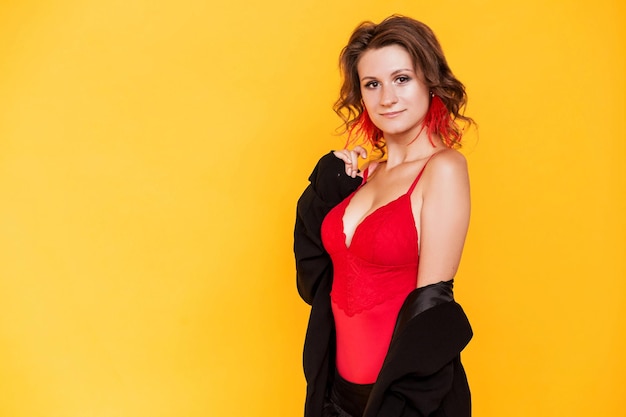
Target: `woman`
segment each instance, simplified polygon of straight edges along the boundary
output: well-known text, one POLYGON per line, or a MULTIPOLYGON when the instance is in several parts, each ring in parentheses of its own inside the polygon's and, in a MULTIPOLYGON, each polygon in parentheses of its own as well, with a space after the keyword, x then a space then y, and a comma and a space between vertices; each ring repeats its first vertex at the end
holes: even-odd
POLYGON ((438 42, 428 26, 407 17, 393 15, 379 24, 366 22, 357 27, 339 58, 344 80, 335 110, 343 119, 351 137, 362 136, 379 156, 360 172, 357 159, 368 157, 364 147, 332 152, 322 158, 309 178, 311 183, 298 201, 294 246, 300 295, 312 306, 304 351, 304 364, 307 387, 306 416, 390 417, 397 416, 470 416, 470 393, 459 355, 473 335, 464 312, 452 297, 452 281, 458 268, 469 221, 470 203, 468 174, 465 158, 457 151, 463 131, 459 123, 473 123, 461 113, 466 101, 464 86, 451 73, 438 42))

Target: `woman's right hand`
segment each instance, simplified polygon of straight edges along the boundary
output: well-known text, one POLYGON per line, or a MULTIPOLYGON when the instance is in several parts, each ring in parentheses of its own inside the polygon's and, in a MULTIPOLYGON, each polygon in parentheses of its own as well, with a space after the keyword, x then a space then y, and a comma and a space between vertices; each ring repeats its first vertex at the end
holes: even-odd
POLYGON ((350 150, 345 149, 338 151, 333 151, 333 155, 345 162, 345 170, 347 175, 355 179, 357 175, 358 176, 362 177, 363 173, 359 171, 358 164, 358 158, 367 159, 367 152, 362 146, 357 146, 350 150))

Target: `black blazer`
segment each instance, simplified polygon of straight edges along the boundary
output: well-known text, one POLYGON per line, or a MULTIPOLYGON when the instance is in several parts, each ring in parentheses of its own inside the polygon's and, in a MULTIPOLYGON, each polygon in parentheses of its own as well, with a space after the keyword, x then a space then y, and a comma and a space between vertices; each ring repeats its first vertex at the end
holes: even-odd
MULTIPOLYGON (((464 370, 460 360, 460 353, 472 337, 471 327, 461 307, 452 298, 451 284, 440 283, 415 290, 408 295, 399 314, 390 347, 365 409, 364 417, 426 416, 439 417, 467 417, 471 415, 470 393, 464 370)), ((298 201, 294 238, 298 290, 304 301, 312 306, 304 346, 303 362, 307 388, 305 417, 320 417, 335 372, 335 327, 330 302, 330 292, 332 284, 332 263, 322 244, 320 235, 321 223, 328 212, 361 184, 361 178, 352 178, 345 174, 343 162, 330 153, 321 158, 309 178, 310 183, 298 201)))

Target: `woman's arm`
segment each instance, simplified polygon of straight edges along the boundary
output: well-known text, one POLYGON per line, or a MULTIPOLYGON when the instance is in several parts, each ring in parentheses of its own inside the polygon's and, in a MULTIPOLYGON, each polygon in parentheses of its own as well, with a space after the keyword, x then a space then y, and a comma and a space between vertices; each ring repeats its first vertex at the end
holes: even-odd
POLYGON ((424 173, 422 187, 422 203, 420 215, 420 234, 419 238, 420 252, 418 279, 418 287, 454 278, 458 268, 469 224, 470 212, 470 190, 467 164, 464 156, 456 150, 446 150, 437 155, 431 160, 424 173))

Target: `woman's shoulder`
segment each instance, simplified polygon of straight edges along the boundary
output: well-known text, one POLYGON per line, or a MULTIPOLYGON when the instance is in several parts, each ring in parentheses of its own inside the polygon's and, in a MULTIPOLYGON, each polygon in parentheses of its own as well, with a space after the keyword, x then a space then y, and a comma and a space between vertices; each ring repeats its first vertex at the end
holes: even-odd
POLYGON ((437 161, 437 164, 446 165, 454 164, 466 165, 467 163, 465 156, 457 149, 448 148, 444 148, 440 150, 435 150, 431 158, 433 162, 437 161))
POLYGON ((432 173, 439 175, 443 175, 467 173, 467 161, 464 155, 456 149, 446 148, 442 150, 435 151, 428 162, 426 169, 432 173))
POLYGON ((423 175, 424 186, 429 190, 432 186, 436 189, 447 189, 448 187, 467 186, 469 179, 467 161, 465 157, 462 153, 454 149, 447 148, 435 152, 427 163, 423 175))

